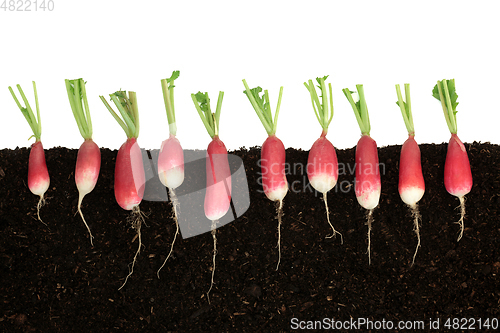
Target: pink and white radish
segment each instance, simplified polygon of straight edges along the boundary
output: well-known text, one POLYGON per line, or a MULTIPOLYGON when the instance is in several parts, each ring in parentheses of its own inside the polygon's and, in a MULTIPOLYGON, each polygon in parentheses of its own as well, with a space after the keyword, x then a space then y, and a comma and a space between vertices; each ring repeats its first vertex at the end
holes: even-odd
POLYGON ((34 91, 37 116, 36 118, 22 89, 18 83, 17 87, 26 107, 22 107, 13 90, 10 86, 8 87, 15 101, 31 128, 36 141, 32 146, 29 157, 28 172, 28 187, 33 194, 40 196, 37 206, 37 216, 39 221, 46 225, 39 216, 40 209, 45 203, 44 195, 48 189, 50 184, 50 179, 46 163, 44 151, 41 139, 41 124, 37 91, 35 81, 32 82, 34 91))
POLYGON ((131 137, 121 146, 117 154, 115 167, 114 188, 115 197, 118 204, 125 210, 131 210, 137 217, 141 216, 139 206, 143 198, 145 187, 145 176, 141 150, 137 142, 137 138, 131 137))
POLYGON ((410 89, 409 84, 405 84, 405 93, 406 101, 403 99, 399 83, 396 88, 398 98, 398 102, 408 133, 408 138, 403 144, 400 155, 399 174, 399 183, 398 188, 401 199, 405 203, 410 207, 414 221, 414 230, 417 236, 417 245, 413 257, 412 264, 413 266, 420 244, 419 221, 421 218, 417 204, 424 194, 425 190, 425 184, 422 172, 421 161, 421 155, 419 147, 414 138, 415 134, 411 108, 410 89))
POLYGON ((258 87, 250 89, 245 79, 242 80, 245 87, 244 91, 268 134, 268 137, 262 145, 260 165, 261 167, 262 183, 264 192, 268 199, 277 203, 278 231, 278 241, 277 245, 279 255, 276 270, 278 270, 281 258, 281 249, 280 245, 281 237, 280 227, 283 214, 283 200, 288 191, 288 184, 285 173, 286 154, 284 145, 280 139, 276 137, 277 122, 282 98, 283 87, 280 87, 278 102, 273 120, 269 98, 268 91, 264 89, 264 93, 261 97, 262 88, 258 87))
POLYGON ((204 210, 206 218, 212 221, 211 226, 211 232, 213 239, 214 252, 213 253, 213 267, 210 287, 207 293, 207 298, 210 304, 209 294, 212 289, 215 269, 217 249, 216 228, 219 219, 226 215, 230 207, 232 185, 231 182, 231 173, 228 159, 227 150, 224 144, 219 138, 219 121, 224 92, 220 91, 218 98, 216 112, 212 113, 210 107, 210 101, 208 93, 203 93, 191 94, 191 96, 197 111, 206 129, 212 140, 208 146, 206 158, 206 191, 204 203, 204 210))
POLYGON ((443 111, 451 136, 448 147, 444 170, 444 182, 446 190, 451 194, 459 198, 461 210, 461 216, 458 222, 461 228, 457 241, 462 238, 464 230, 465 204, 465 195, 469 193, 472 188, 473 183, 471 170, 466 148, 457 135, 456 108, 458 104, 457 100, 458 96, 455 87, 455 79, 438 81, 433 90, 433 96, 437 99, 441 101, 443 111))
POLYGON ((178 71, 174 71, 170 78, 162 79, 161 82, 164 100, 169 126, 169 138, 162 142, 158 159, 158 172, 161 183, 171 190, 175 189, 183 183, 184 179, 184 153, 179 141, 176 137, 177 129, 175 117, 174 98, 174 80, 178 78, 181 73, 178 71))
POLYGON ((313 107, 316 116, 322 128, 322 132, 320 136, 314 143, 309 152, 307 167, 307 173, 309 181, 315 190, 323 194, 323 198, 326 210, 327 220, 333 232, 332 236, 327 236, 327 239, 339 234, 342 242, 342 234, 335 229, 330 221, 327 199, 327 193, 336 185, 338 177, 338 162, 336 152, 334 146, 326 137, 329 125, 333 118, 333 110, 332 89, 331 84, 328 85, 329 89, 330 103, 328 105, 328 98, 325 81, 328 76, 316 79, 319 85, 321 92, 321 103, 312 80, 304 83, 310 94, 313 107))
POLYGON ((364 93, 363 85, 357 84, 356 88, 359 96, 359 100, 355 102, 349 89, 345 88, 343 91, 351 105, 362 133, 362 135, 357 144, 355 156, 356 163, 355 192, 358 203, 364 208, 368 210, 367 216, 368 234, 368 250, 369 264, 371 264, 371 227, 373 220, 373 211, 378 205, 381 192, 381 185, 378 154, 376 142, 370 136, 370 124, 368 110, 364 93))
POLYGON ((168 188, 170 192, 171 192, 182 184, 184 179, 184 155, 182 147, 179 141, 174 133, 170 131, 169 138, 163 141, 161 145, 158 160, 158 173, 161 183, 168 188))
POLYGON ((281 140, 274 134, 268 136, 262 146, 261 155, 261 161, 262 181, 264 192, 268 199, 272 201, 279 201, 282 206, 282 202, 288 191, 288 185, 285 174, 285 169, 286 155, 285 148, 281 140))
POLYGON ((230 207, 231 195, 231 174, 228 162, 227 150, 224 144, 217 135, 215 135, 209 145, 207 151, 207 162, 206 166, 207 178, 207 192, 205 198, 204 207, 205 215, 209 220, 216 221, 223 217, 228 211, 230 207))
POLYGON ((174 80, 180 76, 180 71, 174 71, 170 78, 161 80, 163 95, 169 126, 169 138, 162 142, 158 158, 158 172, 159 178, 163 185, 167 187, 169 191, 169 195, 172 203, 173 215, 176 226, 176 230, 173 241, 171 245, 170 251, 164 262, 157 272, 158 279, 159 273, 173 252, 173 248, 179 229, 177 213, 178 200, 174 190, 184 182, 184 153, 180 143, 176 136, 176 132, 177 128, 175 119, 174 96, 174 80))
POLYGON ((75 170, 75 182, 79 192, 78 207, 78 211, 90 235, 90 241, 93 246, 93 236, 81 210, 81 204, 84 197, 94 189, 99 175, 101 160, 101 156, 99 148, 92 139, 93 132, 91 119, 88 104, 84 80, 82 78, 73 80, 65 80, 66 87, 71 108, 79 129, 84 141, 80 147, 78 152, 75 170))
POLYGON ((142 158, 142 154, 139 146, 137 140, 139 133, 139 117, 136 93, 131 91, 128 92, 128 97, 126 91, 118 91, 110 95, 111 99, 118 109, 123 120, 120 117, 107 102, 103 96, 99 96, 108 110, 125 132, 127 136, 127 141, 123 143, 119 150, 116 158, 114 184, 114 188, 115 198, 120 207, 126 210, 132 210, 132 214, 130 220, 132 228, 136 230, 139 244, 132 263, 129 273, 119 290, 123 288, 127 282, 129 277, 133 274, 134 266, 140 251, 142 245, 141 234, 141 226, 144 219, 139 207, 143 197, 145 188, 145 173, 142 158))

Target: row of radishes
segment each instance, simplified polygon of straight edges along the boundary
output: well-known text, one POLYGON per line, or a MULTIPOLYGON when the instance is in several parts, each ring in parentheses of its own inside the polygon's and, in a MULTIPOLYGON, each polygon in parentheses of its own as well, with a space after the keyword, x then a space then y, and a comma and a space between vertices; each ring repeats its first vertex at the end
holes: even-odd
MULTIPOLYGON (((139 114, 135 92, 118 91, 109 96, 119 111, 118 115, 104 97, 99 96, 106 107, 126 133, 127 141, 120 147, 116 159, 114 189, 116 201, 123 209, 132 211, 132 227, 137 231, 139 245, 128 275, 120 289, 124 286, 133 272, 134 265, 141 248, 141 227, 143 216, 139 208, 144 192, 145 178, 141 152, 137 142, 139 131, 139 114)), ((219 120, 224 92, 219 93, 215 114, 211 110, 208 94, 200 92, 191 96, 197 111, 212 140, 207 149, 206 169, 207 181, 204 209, 206 217, 212 221, 212 232, 214 243, 213 264, 211 290, 215 269, 216 241, 215 231, 218 220, 228 212, 231 199, 231 176, 225 144, 219 139, 219 120)), ((278 222, 278 246, 279 250, 283 200, 289 189, 285 173, 285 149, 283 143, 275 136, 283 89, 281 86, 274 118, 271 109, 268 91, 259 87, 251 89, 243 79, 246 94, 269 136, 262 146, 261 157, 262 184, 264 192, 271 201, 277 202, 278 222)), ((325 84, 326 77, 316 79, 321 96, 318 95, 312 79, 304 83, 310 94, 314 112, 322 128, 321 136, 313 145, 309 153, 307 173, 311 184, 317 191, 323 193, 327 218, 333 232, 330 237, 340 234, 333 226, 330 220, 326 194, 337 184, 338 166, 335 148, 326 137, 333 114, 332 87, 325 84)), ((356 148, 356 170, 355 193, 360 205, 368 210, 368 254, 370 263, 370 237, 373 209, 378 206, 381 189, 378 155, 376 142, 370 137, 370 124, 367 106, 362 85, 356 85, 358 99, 347 89, 342 89, 352 107, 362 133, 356 148)), ((440 100, 451 135, 445 167, 445 186, 448 192, 458 197, 462 208, 460 220, 461 229, 458 241, 462 237, 464 228, 463 219, 465 214, 464 197, 472 188, 472 178, 467 153, 463 144, 457 136, 456 115, 457 97, 454 80, 441 80, 434 87, 433 96, 440 100)), ((85 88, 83 79, 65 80, 70 105, 84 141, 79 150, 75 170, 75 181, 79 191, 78 210, 88 230, 92 244, 93 236, 81 210, 81 203, 84 196, 92 191, 96 184, 100 168, 100 150, 92 140, 92 126, 85 88)), ((409 135, 401 150, 399 192, 403 201, 410 206, 414 219, 414 226, 418 241, 413 261, 420 245, 418 202, 423 196, 425 188, 421 167, 419 147, 415 141, 409 87, 406 83, 404 101, 399 84, 396 87, 398 101, 409 135)), ((174 82, 179 76, 179 72, 175 70, 170 78, 161 80, 163 94, 169 125, 170 137, 162 143, 158 160, 158 172, 160 180, 169 190, 177 228, 166 262, 170 256, 178 231, 177 215, 178 203, 174 190, 184 181, 184 156, 180 143, 176 137, 176 126, 174 104, 174 82)), ((32 146, 29 161, 28 186, 33 193, 40 196, 36 212, 41 222, 39 212, 50 180, 45 161, 43 146, 40 140, 41 130, 40 116, 36 86, 33 81, 37 115, 36 119, 21 86, 17 86, 26 107, 22 106, 10 86, 9 91, 31 127, 36 141, 32 146)))

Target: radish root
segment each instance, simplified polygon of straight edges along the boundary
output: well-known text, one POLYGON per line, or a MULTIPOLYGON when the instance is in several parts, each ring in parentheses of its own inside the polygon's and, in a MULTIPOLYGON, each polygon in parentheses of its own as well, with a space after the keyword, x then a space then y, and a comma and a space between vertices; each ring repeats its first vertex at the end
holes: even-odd
POLYGON ((457 222, 456 223, 460 225, 461 229, 460 233, 458 237, 457 242, 460 241, 463 235, 464 229, 464 225, 465 207, 465 198, 466 197, 462 196, 460 197, 459 198, 460 202, 461 216, 459 221, 457 222))
POLYGON ((142 245, 141 232, 141 226, 143 221, 144 223, 144 218, 143 214, 140 210, 139 206, 135 206, 132 211, 131 217, 130 215, 128 219, 129 220, 131 224, 133 229, 136 230, 139 244, 138 243, 138 248, 133 259, 133 261, 129 270, 129 273, 125 279, 124 283, 122 285, 118 290, 120 290, 125 286, 127 282, 129 277, 133 274, 135 264, 137 260, 137 256, 139 255, 142 245))
POLYGON ((421 243, 419 228, 419 221, 421 218, 421 216, 418 209, 418 205, 416 204, 411 206, 410 206, 413 219, 414 219, 414 229, 413 229, 417 236, 417 245, 414 253, 412 262, 411 267, 415 262, 415 260, 419 247, 420 249, 421 243))
POLYGON ((40 208, 45 204, 45 199, 43 193, 40 197, 39 201, 37 205, 37 214, 38 220, 44 224, 46 227, 47 225, 47 224, 41 220, 39 212, 40 212, 40 208))
POLYGON ((213 266, 211 280, 211 284, 209 289, 207 293, 207 299, 209 304, 211 303, 210 300, 209 294, 212 289, 214 281, 214 277, 216 265, 216 258, 217 250, 216 243, 217 245, 216 232, 216 225, 218 221, 219 220, 216 220, 212 221, 211 229, 211 233, 213 238, 213 245, 214 249, 213 254, 213 266))
POLYGON ((91 245, 93 246, 93 238, 94 238, 88 225, 85 219, 81 210, 81 204, 84 196, 80 194, 79 193, 78 210, 78 211, 88 231, 89 232, 91 245))
POLYGON ((326 238, 331 238, 333 237, 337 235, 335 234, 339 234, 341 238, 341 244, 343 244, 343 237, 341 233, 335 230, 335 229, 331 223, 330 221, 328 205, 327 200, 327 192, 323 193, 323 199, 325 203, 326 212, 327 216, 327 220, 329 224, 332 229, 333 233, 331 236, 326 236, 326 238))
POLYGON ((169 188, 170 197, 172 204, 173 212, 173 216, 176 226, 176 232, 174 236, 173 242, 172 242, 170 251, 167 257, 162 265, 157 272, 158 279, 160 279, 160 274, 159 276, 160 271, 164 266, 171 255, 173 251, 174 243, 175 245, 176 238, 179 232, 179 228, 177 210, 179 203, 176 195, 173 189, 169 188))
POLYGON ((281 199, 278 204, 277 207, 278 230, 278 238, 277 245, 279 257, 277 265, 276 270, 277 271, 279 267, 281 259, 281 248, 280 244, 281 240, 281 232, 280 230, 283 213, 283 199, 281 199))
POLYGON ((370 209, 367 214, 367 223, 366 223, 368 227, 368 243, 367 250, 369 261, 369 265, 371 265, 371 249, 370 251, 371 245, 371 233, 373 218, 373 209, 370 209))

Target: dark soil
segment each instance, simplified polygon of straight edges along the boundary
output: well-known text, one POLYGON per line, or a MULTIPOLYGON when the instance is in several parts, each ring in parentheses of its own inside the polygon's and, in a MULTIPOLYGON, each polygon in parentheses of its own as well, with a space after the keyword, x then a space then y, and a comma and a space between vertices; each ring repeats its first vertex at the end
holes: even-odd
MULTIPOLYGON (((46 157, 51 180, 47 201, 40 213, 47 227, 36 219, 37 197, 26 188, 28 149, 0 150, 0 332, 36 332, 235 331, 266 332, 291 331, 294 319, 305 321, 329 319, 342 320, 365 318, 372 320, 405 321, 423 320, 428 330, 430 320, 440 319, 441 331, 447 318, 498 318, 500 313, 500 225, 499 221, 500 187, 500 149, 498 145, 474 143, 467 144, 474 180, 473 190, 467 195, 464 237, 458 243, 459 200, 447 193, 443 184, 443 170, 447 145, 421 145, 423 171, 426 183, 426 192, 420 203, 422 244, 412 268, 411 263, 416 244, 410 210, 400 199, 397 188, 400 145, 379 149, 380 162, 385 166, 380 204, 374 212, 372 236, 372 263, 368 266, 366 212, 358 205, 353 188, 353 176, 347 171, 339 176, 339 185, 327 195, 332 222, 345 238, 342 245, 339 238, 325 239, 330 233, 321 196, 311 191, 303 167, 307 162, 307 151, 287 149, 287 160, 291 167, 287 176, 292 190, 285 197, 282 230, 281 264, 277 272, 277 225, 275 204, 267 200, 258 182, 260 148, 242 149, 232 152, 243 159, 250 189, 250 207, 244 215, 217 230, 218 243, 217 268, 209 305, 206 295, 210 285, 213 244, 212 236, 208 233, 186 239, 177 238, 173 254, 157 279, 156 272, 168 254, 175 230, 171 202, 142 201, 141 210, 149 214, 142 229, 143 248, 133 274, 124 288, 119 292, 138 244, 133 230, 126 223, 129 212, 122 210, 114 200, 113 179, 116 152, 103 148, 101 174, 95 190, 84 198, 82 209, 95 237, 93 248, 79 215, 75 215, 78 195, 74 181, 74 167, 77 151, 60 148, 46 150, 46 157)), ((338 162, 354 166, 354 149, 338 151, 338 162)))

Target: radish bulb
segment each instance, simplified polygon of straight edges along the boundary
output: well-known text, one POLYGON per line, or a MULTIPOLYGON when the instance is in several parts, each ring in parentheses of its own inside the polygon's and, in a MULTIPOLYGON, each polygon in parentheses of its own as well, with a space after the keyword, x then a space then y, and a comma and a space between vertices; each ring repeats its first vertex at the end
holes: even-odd
POLYGON ((213 264, 210 288, 207 293, 208 302, 210 303, 210 299, 209 295, 214 283, 214 278, 216 263, 217 246, 216 227, 219 219, 226 215, 230 207, 231 195, 231 173, 228 160, 227 150, 223 142, 219 138, 219 121, 224 92, 220 91, 218 98, 216 112, 212 114, 208 93, 203 93, 191 94, 192 99, 198 113, 208 133, 212 139, 207 149, 206 168, 206 191, 204 203, 204 209, 205 215, 211 222, 211 232, 213 240, 213 264))
POLYGON ((36 141, 32 146, 29 157, 28 178, 28 186, 32 193, 36 195, 41 196, 37 205, 37 216, 40 221, 46 225, 46 223, 41 220, 39 213, 40 209, 45 203, 44 195, 48 188, 50 184, 50 180, 46 164, 44 151, 43 146, 41 141, 36 141))
POLYGON ((207 191, 205 196, 204 207, 204 211, 207 218, 212 221, 217 221, 227 213, 230 207, 231 195, 231 174, 228 161, 227 150, 223 142, 219 139, 218 135, 215 134, 207 149, 207 161, 206 166, 207 182, 206 187, 207 191))
POLYGON ((81 205, 83 198, 93 190, 96 184, 99 175, 101 160, 101 156, 99 148, 92 139, 93 132, 91 119, 88 104, 84 80, 80 78, 75 80, 65 80, 66 87, 71 108, 81 134, 84 140, 78 151, 75 172, 75 182, 79 192, 78 207, 78 211, 89 233, 91 245, 93 246, 93 236, 81 210, 81 205))
POLYGON ((179 141, 174 134, 170 134, 168 139, 164 140, 161 145, 158 158, 158 173, 161 183, 166 187, 173 190, 180 186, 184 180, 184 155, 182 147, 179 141))
POLYGON ((446 121, 451 134, 444 169, 444 181, 446 190, 451 194, 457 197, 460 201, 461 215, 459 221, 457 222, 460 226, 460 231, 457 242, 463 237, 464 228, 465 206, 465 195, 469 193, 472 188, 473 183, 471 170, 466 148, 457 135, 456 108, 458 104, 457 100, 458 96, 455 89, 455 79, 438 81, 432 92, 436 99, 440 100, 446 121))
POLYGON ((121 208, 132 211, 128 220, 132 228, 136 231, 138 239, 138 248, 134 256, 129 272, 119 290, 125 286, 129 278, 133 273, 135 264, 142 245, 141 232, 141 227, 144 220, 143 214, 140 210, 139 205, 143 198, 145 187, 145 174, 140 147, 137 143, 137 139, 139 134, 139 117, 136 93, 129 90, 128 97, 126 91, 118 91, 110 95, 111 99, 117 107, 122 118, 118 115, 101 95, 100 98, 108 110, 125 132, 127 136, 127 141, 123 143, 119 150, 116 158, 114 184, 115 199, 121 208))
POLYGON ((273 134, 269 136, 262 145, 261 156, 262 182, 264 193, 270 201, 278 201, 283 200, 288 190, 288 185, 285 174, 285 159, 286 161, 285 149, 282 141, 273 134))
POLYGON ((33 132, 33 136, 36 140, 31 149, 29 157, 28 172, 28 187, 33 194, 40 196, 37 206, 37 216, 39 221, 46 225, 40 217, 40 209, 45 203, 44 195, 48 189, 50 184, 50 179, 46 163, 44 151, 41 139, 41 124, 37 92, 35 82, 33 81, 33 85, 37 115, 36 118, 20 85, 18 83, 17 87, 26 107, 22 107, 13 90, 10 86, 8 88, 18 107, 27 121, 33 132))
POLYGON ((321 103, 318 97, 312 79, 308 83, 304 83, 310 94, 313 108, 316 116, 322 128, 321 136, 314 143, 309 152, 308 158, 307 171, 308 178, 313 188, 317 191, 323 194, 323 198, 325 205, 327 220, 333 232, 331 236, 325 238, 330 238, 340 234, 342 244, 343 240, 342 234, 335 229, 330 221, 330 217, 327 200, 327 193, 336 185, 338 177, 338 164, 336 152, 334 146, 326 137, 329 125, 333 118, 333 111, 332 88, 330 83, 329 86, 330 104, 328 104, 328 98, 325 81, 328 76, 316 79, 319 85, 321 92, 321 103))
POLYGON ((409 84, 405 84, 405 93, 406 101, 403 100, 400 85, 396 85, 396 90, 398 98, 398 102, 408 133, 408 138, 403 144, 400 155, 399 174, 399 181, 398 190, 402 201, 410 207, 414 223, 414 231, 417 237, 417 245, 413 256, 412 265, 414 264, 417 253, 421 243, 420 238, 419 225, 420 215, 417 204, 424 194, 425 190, 425 186, 421 164, 421 155, 419 147, 414 138, 415 134, 411 109, 410 88, 409 84))
POLYGON ((115 167, 114 186, 114 191, 116 200, 120 207, 125 210, 131 210, 138 209, 144 194, 145 175, 143 166, 142 155, 140 148, 135 137, 131 137, 121 146, 117 154, 115 167))
POLYGON ((176 238, 179 232, 179 228, 177 211, 179 203, 174 190, 184 182, 184 153, 180 143, 176 136, 176 127, 174 103, 174 80, 180 76, 180 71, 174 71, 170 78, 161 80, 163 95, 169 126, 169 138, 162 142, 158 158, 158 172, 159 178, 163 185, 168 188, 170 198, 172 203, 173 215, 176 226, 176 231, 171 246, 170 251, 161 267, 157 270, 157 275, 159 279, 159 273, 171 255, 172 253, 176 238))
POLYGON ((264 89, 264 93, 261 97, 262 88, 258 87, 250 89, 246 82, 243 78, 243 83, 245 87, 244 91, 267 132, 268 137, 262 146, 260 165, 261 163, 262 182, 264 193, 269 200, 276 202, 278 225, 278 241, 277 245, 278 251, 278 260, 276 270, 278 270, 281 259, 281 249, 280 245, 281 239, 281 234, 280 230, 283 213, 283 200, 288 190, 288 185, 285 173, 285 165, 286 155, 285 148, 281 140, 275 136, 277 125, 277 121, 282 97, 283 87, 280 87, 278 102, 273 120, 269 98, 268 91, 264 89))
POLYGON ((369 264, 371 264, 371 232, 373 220, 373 211, 378 205, 381 192, 381 184, 379 166, 379 162, 376 142, 370 136, 370 124, 368 110, 365 99, 363 85, 355 85, 359 96, 359 100, 355 102, 349 89, 345 88, 343 91, 351 105, 362 133, 362 135, 357 144, 355 156, 356 164, 355 192, 358 202, 363 208, 367 209, 368 243, 367 253, 368 251, 369 264))

